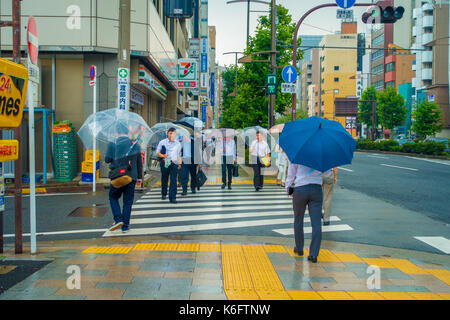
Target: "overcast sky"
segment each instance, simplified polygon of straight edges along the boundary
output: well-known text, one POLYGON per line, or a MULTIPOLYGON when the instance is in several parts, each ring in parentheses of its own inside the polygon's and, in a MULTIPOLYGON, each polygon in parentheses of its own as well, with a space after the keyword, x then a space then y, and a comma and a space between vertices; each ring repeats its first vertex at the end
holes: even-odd
MULTIPOLYGON (((224 53, 234 51, 243 51, 245 47, 246 43, 247 13, 247 3, 240 3, 226 4, 227 0, 209 0, 209 25, 216 26, 217 37, 216 38, 216 60, 221 65, 229 65, 235 63, 235 54, 223 55, 224 53)), ((317 11, 308 16, 300 28, 299 35, 305 34, 310 35, 319 35, 330 34, 335 31, 340 30, 340 20, 336 19, 336 8, 325 8, 317 11)), ((296 23, 301 17, 301 16, 314 6, 326 3, 332 3, 334 0, 276 0, 276 3, 282 5, 288 9, 296 23)), ((359 7, 354 9, 354 16, 358 23, 358 32, 365 32, 365 26, 361 21, 360 17, 367 8, 359 7)), ((252 34, 256 27, 258 17, 266 13, 254 13, 250 12, 250 34, 252 34)), ((253 3, 250 8, 253 10, 269 10, 269 6, 262 4, 253 3)), ((360 3, 367 2, 373 2, 370 0, 356 0, 360 3)))

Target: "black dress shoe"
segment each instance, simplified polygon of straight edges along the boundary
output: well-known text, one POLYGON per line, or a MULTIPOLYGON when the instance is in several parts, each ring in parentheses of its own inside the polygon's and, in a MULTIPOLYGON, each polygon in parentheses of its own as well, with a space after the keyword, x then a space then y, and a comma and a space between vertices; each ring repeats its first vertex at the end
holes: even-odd
POLYGON ((183 196, 187 195, 187 191, 184 191, 180 194, 183 196))
POLYGON ((330 222, 328 221, 324 221, 323 224, 325 226, 330 225, 330 222))
POLYGON ((170 200, 170 203, 176 204, 179 203, 175 200, 170 200))
POLYGON ((293 251, 295 251, 293 252, 300 256, 303 256, 304 252, 302 251, 304 250, 298 251, 297 247, 296 249, 295 247, 293 251))
POLYGON ((192 191, 192 194, 196 194, 196 190, 194 188, 192 191))
POLYGON ((221 189, 225 189, 226 185, 224 184, 222 184, 221 189))
POLYGON ((232 190, 232 188, 230 184, 228 187, 229 190, 232 190))
POLYGON ((166 198, 166 196, 162 196, 162 198, 160 199, 165 200, 166 198))
POLYGON ((317 263, 317 257, 308 256, 308 260, 314 263, 317 263))

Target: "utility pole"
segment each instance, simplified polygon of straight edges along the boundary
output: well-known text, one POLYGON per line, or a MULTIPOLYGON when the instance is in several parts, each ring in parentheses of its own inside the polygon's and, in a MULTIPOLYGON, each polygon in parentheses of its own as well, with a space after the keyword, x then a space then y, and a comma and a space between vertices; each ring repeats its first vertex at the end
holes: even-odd
POLYGON ((130 68, 130 8, 130 4, 131 0, 120 0, 119 15, 119 29, 118 54, 118 58, 119 68, 130 68))
POLYGON ((249 45, 249 27, 250 11, 250 0, 247 0, 247 39, 246 37, 247 42, 246 49, 248 49, 249 45))
MULTIPOLYGON (((273 74, 275 73, 276 57, 276 5, 275 0, 271 0, 271 16, 272 20, 271 33, 271 73, 273 74)), ((269 118, 269 130, 274 124, 274 114, 276 99, 276 93, 270 95, 269 118)))
MULTIPOLYGON (((235 54, 235 89, 234 96, 238 95, 237 94, 237 76, 238 66, 238 62, 237 55, 243 52, 227 52, 222 55, 233 54, 235 54)), ((231 95, 232 94, 228 95, 231 96, 231 95)))

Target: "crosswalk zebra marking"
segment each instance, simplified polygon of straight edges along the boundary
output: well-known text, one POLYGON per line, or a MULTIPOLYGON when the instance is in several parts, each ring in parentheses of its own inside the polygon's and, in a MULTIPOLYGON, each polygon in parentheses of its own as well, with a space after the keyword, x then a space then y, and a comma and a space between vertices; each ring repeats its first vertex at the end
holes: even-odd
MULTIPOLYGON (((293 214, 292 208, 292 204, 285 205, 276 205, 268 207, 269 206, 255 206, 247 207, 249 206, 227 207, 205 208, 204 211, 209 213, 212 212, 230 212, 243 211, 247 212, 247 210, 259 210, 261 213, 265 210, 279 210, 287 212, 293 214)), ((163 209, 141 210, 137 210, 132 212, 132 216, 151 215, 173 214, 182 213, 197 213, 195 212, 202 209, 183 208, 177 209, 179 208, 172 208, 170 209, 163 209)))
MULTIPOLYGON (((322 232, 341 231, 346 231, 353 230, 353 228, 346 224, 341 224, 339 225, 334 225, 322 226, 322 232)), ((294 233, 294 229, 292 228, 288 228, 284 229, 275 229, 271 231, 284 235, 293 235, 294 233)), ((312 233, 312 227, 304 227, 304 233, 312 233)))
POLYGON ((265 200, 251 201, 253 200, 247 201, 236 201, 228 203, 220 201, 199 203, 200 202, 186 202, 184 203, 180 201, 176 204, 168 202, 161 202, 163 201, 157 203, 153 202, 140 203, 132 207, 135 208, 159 208, 163 207, 165 208, 188 207, 199 207, 197 206, 206 207, 227 206, 244 205, 267 204, 281 204, 292 203, 293 200, 287 199, 285 200, 265 200))

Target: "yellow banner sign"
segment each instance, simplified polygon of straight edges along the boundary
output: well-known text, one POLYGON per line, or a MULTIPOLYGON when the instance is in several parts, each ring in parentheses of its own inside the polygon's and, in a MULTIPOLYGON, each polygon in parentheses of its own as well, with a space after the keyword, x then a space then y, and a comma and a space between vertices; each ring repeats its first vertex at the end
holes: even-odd
POLYGON ((24 104, 26 96, 28 81, 28 70, 23 65, 17 64, 5 59, 0 58, 0 129, 6 129, 19 127, 21 123, 23 114, 24 104))
POLYGON ((19 155, 19 142, 16 140, 0 140, 0 162, 10 161, 17 160, 19 155))

